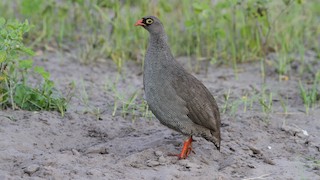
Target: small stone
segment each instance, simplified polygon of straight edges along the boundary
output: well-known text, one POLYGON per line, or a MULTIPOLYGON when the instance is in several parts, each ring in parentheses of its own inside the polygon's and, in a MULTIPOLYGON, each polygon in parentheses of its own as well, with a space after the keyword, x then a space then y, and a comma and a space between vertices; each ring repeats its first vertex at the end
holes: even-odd
POLYGON ((131 165, 130 166, 134 168, 141 168, 143 166, 137 162, 133 162, 129 164, 131 165))
POLYGON ((270 159, 266 157, 263 158, 263 159, 265 163, 272 165, 275 165, 275 162, 270 159))
POLYGON ((249 148, 253 153, 254 154, 262 154, 260 150, 255 147, 251 146, 249 146, 249 148))
POLYGON ((166 162, 166 158, 164 156, 160 156, 158 160, 160 164, 161 163, 165 163, 166 162))
POLYGON ((290 126, 283 124, 281 128, 281 130, 286 132, 293 136, 297 135, 297 133, 301 132, 299 128, 291 126, 290 126))
POLYGON ((101 147, 97 146, 92 146, 94 147, 89 147, 86 151, 85 153, 88 154, 108 154, 106 147, 100 146, 101 147))
POLYGON ((80 156, 79 150, 78 152, 76 149, 73 149, 71 150, 73 155, 78 156, 80 156))
POLYGON ((33 164, 29 166, 25 169, 24 168, 24 172, 28 174, 29 175, 31 175, 40 169, 40 166, 36 164, 33 164))
POLYGON ((306 130, 302 130, 302 132, 305 136, 309 136, 308 132, 306 130))
POLYGON ((161 151, 155 151, 155 155, 158 157, 163 156, 163 152, 161 151))
POLYGON ((153 160, 148 160, 147 162, 147 166, 151 167, 158 166, 161 164, 157 161, 153 160))
POLYGON ((43 171, 43 175, 48 176, 52 176, 53 174, 53 168, 50 166, 44 166, 43 169, 44 173, 43 171))

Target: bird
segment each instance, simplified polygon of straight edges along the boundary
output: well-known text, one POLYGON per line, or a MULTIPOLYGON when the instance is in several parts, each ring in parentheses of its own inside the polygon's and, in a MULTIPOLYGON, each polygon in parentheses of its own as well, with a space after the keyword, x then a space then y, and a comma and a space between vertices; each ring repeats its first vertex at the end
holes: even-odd
POLYGON ((219 151, 221 142, 220 128, 221 124, 219 109, 217 104, 213 96, 201 81, 188 72, 177 62, 172 53, 168 43, 168 39, 162 23, 156 16, 145 16, 134 24, 136 26, 141 26, 149 32, 149 37, 147 49, 145 56, 143 71, 143 82, 145 99, 151 111, 160 122, 162 124, 174 130, 179 132, 189 137, 184 142, 182 150, 179 154, 174 154, 180 159, 184 159, 188 157, 191 152, 194 152, 192 148, 193 136, 201 137, 214 144, 219 151))

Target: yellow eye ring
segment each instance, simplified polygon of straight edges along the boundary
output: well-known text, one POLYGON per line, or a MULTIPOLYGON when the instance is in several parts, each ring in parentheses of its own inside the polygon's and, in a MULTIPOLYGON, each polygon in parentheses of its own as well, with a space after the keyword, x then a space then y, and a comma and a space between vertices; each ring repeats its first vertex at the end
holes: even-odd
POLYGON ((153 22, 153 20, 149 18, 150 19, 146 19, 146 23, 148 24, 152 24, 153 22))

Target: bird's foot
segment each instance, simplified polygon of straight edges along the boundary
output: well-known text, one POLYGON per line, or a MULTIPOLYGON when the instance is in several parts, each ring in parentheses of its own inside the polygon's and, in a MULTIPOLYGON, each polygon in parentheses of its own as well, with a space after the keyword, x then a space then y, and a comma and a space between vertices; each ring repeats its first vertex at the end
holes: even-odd
POLYGON ((193 141, 192 136, 189 138, 185 141, 184 140, 184 144, 182 150, 180 154, 169 154, 169 156, 176 156, 180 159, 186 159, 189 155, 191 152, 195 153, 192 148, 192 143, 193 141))

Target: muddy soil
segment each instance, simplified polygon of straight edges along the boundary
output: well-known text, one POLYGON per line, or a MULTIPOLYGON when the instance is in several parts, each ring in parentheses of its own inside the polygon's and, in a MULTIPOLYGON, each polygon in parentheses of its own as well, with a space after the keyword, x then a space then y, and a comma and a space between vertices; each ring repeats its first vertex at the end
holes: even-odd
MULTIPOLYGON (((107 61, 89 65, 82 65, 69 54, 46 52, 36 58, 36 64, 44 66, 51 74, 59 89, 65 94, 69 92, 70 83, 74 83, 76 87, 67 112, 63 118, 58 112, 32 112, 20 110, 5 110, 0 112, 0 179, 165 179, 312 179, 320 179, 320 108, 316 106, 310 110, 309 114, 305 114, 305 107, 299 95, 298 78, 293 75, 289 75, 289 80, 281 81, 272 66, 267 66, 265 91, 272 92, 272 111, 264 113, 260 104, 256 102, 246 109, 241 104, 238 108, 236 103, 230 106, 226 112, 222 114, 222 135, 221 152, 217 151, 214 145, 199 137, 195 137, 196 141, 193 146, 194 152, 186 160, 179 160, 175 157, 168 156, 169 153, 178 153, 186 137, 160 124, 156 118, 143 116, 143 112, 138 113, 133 117, 130 113, 124 118, 120 107, 112 117, 115 94, 107 87, 118 79, 116 86, 118 91, 127 94, 138 91, 138 104, 143 98, 141 67, 131 62, 124 67, 123 75, 119 76, 116 68, 111 61, 107 61), (283 101, 288 112, 284 113, 283 101)), ((237 77, 231 67, 210 65, 207 75, 203 70, 196 75, 209 89, 216 98, 221 110, 225 104, 225 95, 229 93, 229 102, 237 102, 246 95, 250 96, 263 90, 259 63, 239 65, 237 77)), ((186 58, 179 58, 180 62, 190 71, 186 58)))

